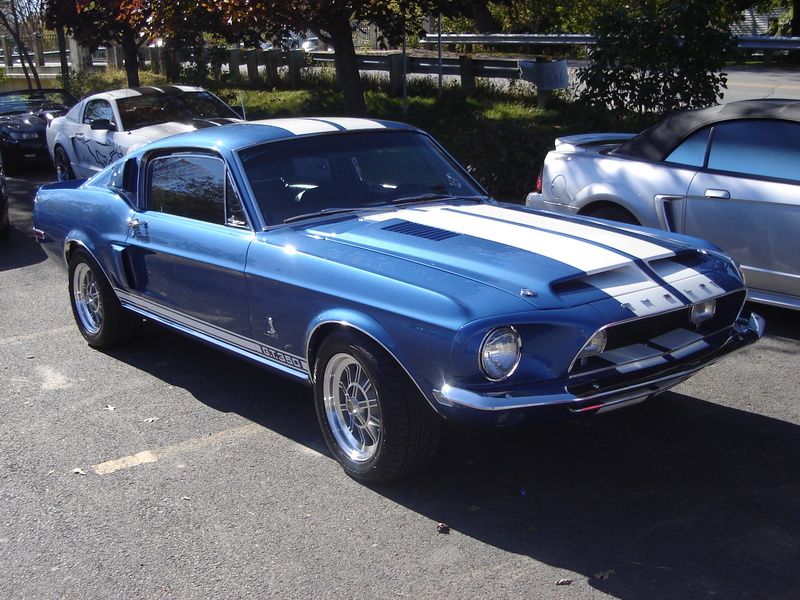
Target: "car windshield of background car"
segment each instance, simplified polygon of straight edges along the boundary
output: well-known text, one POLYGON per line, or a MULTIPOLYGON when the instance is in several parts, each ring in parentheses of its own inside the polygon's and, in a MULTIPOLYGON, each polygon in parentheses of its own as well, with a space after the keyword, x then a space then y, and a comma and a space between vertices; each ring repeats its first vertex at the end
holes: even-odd
POLYGON ((0 114, 19 114, 44 110, 62 110, 71 106, 75 102, 69 102, 67 96, 60 92, 34 91, 26 91, 10 94, 0 94, 0 114))
POLYGON ((171 122, 181 122, 188 123, 195 119, 222 118, 236 118, 236 114, 229 107, 207 92, 181 92, 172 94, 155 94, 120 98, 117 103, 122 123, 123 130, 129 131, 148 126, 171 122))
POLYGON ((425 135, 413 132, 373 131, 352 132, 300 138, 268 143, 243 150, 240 156, 253 193, 267 223, 276 224, 293 217, 334 209, 385 206, 400 198, 417 197, 424 199, 429 195, 461 197, 483 197, 486 193, 476 186, 467 174, 436 147, 425 135))

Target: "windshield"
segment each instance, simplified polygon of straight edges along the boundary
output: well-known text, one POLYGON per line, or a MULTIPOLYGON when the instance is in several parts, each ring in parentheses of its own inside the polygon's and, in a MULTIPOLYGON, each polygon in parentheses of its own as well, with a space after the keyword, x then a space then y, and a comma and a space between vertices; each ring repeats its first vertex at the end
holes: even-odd
POLYGON ((350 208, 356 209, 387 206, 399 202, 429 201, 446 197, 485 197, 485 193, 460 166, 448 158, 424 134, 405 131, 369 130, 298 138, 264 144, 244 150, 240 155, 249 183, 266 222, 273 225, 298 216, 350 208))
POLYGON ((69 94, 61 90, 26 90, 0 94, 0 114, 8 115, 44 111, 63 111, 73 106, 77 101, 69 94))
POLYGON ((133 96, 118 99, 117 103, 122 123, 122 129, 128 131, 152 125, 170 122, 189 122, 195 119, 230 118, 237 118, 236 113, 229 107, 211 93, 204 92, 183 92, 150 94, 133 96))

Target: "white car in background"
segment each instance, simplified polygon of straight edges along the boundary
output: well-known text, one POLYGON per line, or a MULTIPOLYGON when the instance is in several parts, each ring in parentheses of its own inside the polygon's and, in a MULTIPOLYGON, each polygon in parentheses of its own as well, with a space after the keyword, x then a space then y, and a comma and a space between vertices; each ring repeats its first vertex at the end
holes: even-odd
POLYGON ((670 231, 709 240, 727 252, 740 263, 748 284, 750 300, 800 310, 800 100, 744 100, 707 108, 676 112, 641 134, 591 134, 568 136, 556 140, 555 149, 547 154, 535 191, 527 196, 528 207, 589 216, 670 231))
POLYGON ((91 95, 79 102, 65 115, 51 121, 46 131, 47 147, 56 169, 59 181, 88 178, 115 160, 149 142, 169 136, 205 127, 241 121, 240 115, 211 92, 201 88, 185 86, 148 87, 120 89, 91 95))

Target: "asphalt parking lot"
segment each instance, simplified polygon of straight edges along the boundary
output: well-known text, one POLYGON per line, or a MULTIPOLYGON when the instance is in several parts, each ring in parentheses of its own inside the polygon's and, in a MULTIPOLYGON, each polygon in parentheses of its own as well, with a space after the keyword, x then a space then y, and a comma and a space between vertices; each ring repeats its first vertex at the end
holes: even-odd
POLYGON ((31 235, 31 198, 37 186, 53 178, 48 168, 10 178, 12 236, 0 244, 0 570, 0 598, 54 598, 507 599, 553 600, 790 599, 800 598, 800 312, 754 306, 768 320, 767 336, 757 344, 710 367, 654 402, 586 420, 519 430, 489 431, 451 430, 432 468, 418 476, 374 488, 351 481, 328 455, 316 423, 309 389, 157 327, 130 345, 105 353, 88 348, 70 316, 65 272, 44 256, 31 235))

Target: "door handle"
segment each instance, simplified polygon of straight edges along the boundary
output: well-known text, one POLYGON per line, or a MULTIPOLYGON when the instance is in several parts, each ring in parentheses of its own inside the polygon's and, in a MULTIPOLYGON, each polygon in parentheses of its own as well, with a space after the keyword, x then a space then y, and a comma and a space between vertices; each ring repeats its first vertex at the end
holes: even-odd
POLYGON ((731 199, 730 192, 726 190, 716 189, 707 189, 705 192, 705 196, 709 198, 727 199, 731 199))

